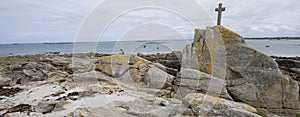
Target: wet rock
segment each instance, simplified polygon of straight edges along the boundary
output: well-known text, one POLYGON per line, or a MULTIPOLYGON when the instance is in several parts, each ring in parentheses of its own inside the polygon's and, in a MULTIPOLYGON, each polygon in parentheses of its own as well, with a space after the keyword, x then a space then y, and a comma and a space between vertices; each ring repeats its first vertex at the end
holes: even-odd
POLYGON ((18 105, 8 109, 7 113, 21 112, 25 112, 28 113, 32 111, 32 106, 28 104, 20 104, 18 105))
POLYGON ((300 61, 291 59, 276 59, 276 63, 277 62, 279 66, 283 66, 289 68, 296 68, 300 69, 300 61))
POLYGON ((70 64, 71 64, 71 62, 69 58, 60 57, 56 57, 56 58, 50 60, 52 65, 55 66, 62 66, 60 67, 66 66, 70 64))
POLYGON ((54 70, 59 70, 64 71, 68 73, 73 73, 72 68, 69 67, 69 66, 72 62, 71 56, 70 58, 66 57, 62 57, 56 56, 58 57, 51 58, 47 58, 40 60, 40 62, 45 63, 52 65, 54 70))
POLYGON ((19 84, 24 84, 29 82, 38 81, 42 81, 48 78, 48 76, 45 70, 48 70, 48 67, 44 65, 46 64, 41 64, 30 62, 31 63, 26 63, 19 66, 10 66, 5 68, 4 73, 3 72, 4 77, 11 78, 12 84, 14 83, 19 84))
POLYGON ((44 100, 44 98, 50 95, 55 94, 59 92, 63 92, 64 91, 60 86, 56 85, 47 84, 45 85, 39 86, 22 92, 18 93, 12 97, 6 99, 0 100, 4 102, 9 102, 17 104, 23 103, 25 102, 30 105, 36 105, 43 100, 44 100))
POLYGON ((0 87, 0 96, 8 96, 6 97, 12 96, 21 91, 23 90, 20 88, 6 87, 0 87))

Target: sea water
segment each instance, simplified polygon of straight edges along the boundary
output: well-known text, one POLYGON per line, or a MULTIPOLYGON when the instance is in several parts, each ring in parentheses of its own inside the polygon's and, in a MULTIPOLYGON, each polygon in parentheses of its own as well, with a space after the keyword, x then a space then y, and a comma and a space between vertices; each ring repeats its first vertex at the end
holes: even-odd
MULTIPOLYGON (((147 53, 151 54, 156 53, 165 53, 173 51, 181 51, 186 45, 191 43, 193 40, 167 40, 165 41, 128 41, 118 42, 114 41, 108 42, 93 42, 69 43, 42 43, 20 44, 0 44, 0 56, 26 55, 41 54, 47 54, 53 52, 68 53, 72 53, 85 52, 83 53, 93 52, 111 54, 122 53, 121 48, 126 54, 147 53)), ((247 45, 260 51, 270 56, 280 56, 291 57, 300 56, 300 40, 246 40, 247 45)))

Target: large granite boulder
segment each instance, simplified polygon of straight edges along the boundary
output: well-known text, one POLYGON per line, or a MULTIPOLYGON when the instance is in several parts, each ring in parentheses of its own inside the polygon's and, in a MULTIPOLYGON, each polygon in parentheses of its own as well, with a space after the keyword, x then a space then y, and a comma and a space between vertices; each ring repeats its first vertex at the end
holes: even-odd
POLYGON ((293 79, 283 76, 278 67, 277 63, 270 57, 252 48, 247 46, 243 38, 236 33, 221 26, 214 27, 209 27, 205 30, 195 30, 195 39, 192 45, 188 45, 183 51, 182 64, 183 68, 188 68, 198 70, 219 78, 226 80, 226 86, 229 93, 235 101, 241 101, 257 108, 265 108, 270 111, 278 109, 286 109, 295 112, 299 109, 299 86, 293 79))

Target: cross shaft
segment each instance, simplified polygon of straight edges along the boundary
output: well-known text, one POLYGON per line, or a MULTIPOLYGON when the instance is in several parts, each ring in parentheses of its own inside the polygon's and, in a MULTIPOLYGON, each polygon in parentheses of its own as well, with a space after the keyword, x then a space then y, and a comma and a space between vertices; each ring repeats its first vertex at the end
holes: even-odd
POLYGON ((218 12, 218 16, 217 25, 221 25, 221 22, 222 12, 226 10, 226 8, 222 6, 222 3, 219 3, 219 7, 214 10, 217 12, 218 12))

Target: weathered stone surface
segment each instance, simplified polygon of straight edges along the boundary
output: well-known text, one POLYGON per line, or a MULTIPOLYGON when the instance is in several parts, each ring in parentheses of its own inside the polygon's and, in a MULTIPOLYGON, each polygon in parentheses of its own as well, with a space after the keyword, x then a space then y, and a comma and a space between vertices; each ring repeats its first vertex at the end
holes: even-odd
POLYGON ((25 113, 16 112, 14 113, 9 113, 4 116, 5 117, 24 117, 29 116, 25 113))
POLYGON ((244 84, 232 86, 233 87, 229 87, 226 89, 230 90, 231 95, 233 98, 233 99, 244 102, 249 104, 258 105, 263 107, 265 106, 263 100, 262 101, 260 97, 257 97, 261 95, 259 95, 259 91, 258 89, 254 84, 248 83, 244 83, 244 84))
POLYGON ((2 78, 1 74, 0 76, 0 86, 6 86, 10 85, 11 80, 8 78, 2 78))
POLYGON ((251 112, 252 113, 257 112, 255 108, 249 105, 232 101, 227 100, 215 97, 210 96, 205 94, 199 93, 188 94, 183 100, 183 103, 188 107, 192 109, 193 113, 194 113, 198 116, 226 116, 226 115, 234 113, 246 116, 247 115, 252 115, 254 116, 256 114, 251 114, 247 112, 251 112), (235 111, 235 109, 239 110, 240 111, 235 111), (227 110, 230 109, 232 110, 227 110))
POLYGON ((276 62, 281 66, 283 66, 289 68, 296 68, 300 69, 300 61, 298 60, 286 59, 282 59, 278 58, 280 59, 276 59, 276 62))
POLYGON ((89 72, 93 70, 94 70, 94 65, 92 61, 94 61, 91 58, 87 57, 82 58, 74 57, 73 56, 72 64, 70 64, 69 63, 68 68, 72 69, 73 73, 82 73, 89 72))
POLYGON ((225 109, 227 110, 223 111, 222 116, 227 117, 262 117, 258 115, 253 113, 242 110, 235 109, 233 108, 228 108, 230 109, 225 109))
MULTIPOLYGON (((157 63, 155 64, 149 61, 134 55, 112 55, 114 56, 110 56, 99 58, 96 62, 96 70, 101 71, 101 72, 117 78, 121 81, 131 84, 138 84, 142 83, 143 87, 145 87, 157 89, 165 89, 170 88, 168 89, 172 90, 172 88, 174 76, 170 75, 167 73, 168 69, 162 65, 157 63)), ((171 67, 169 70, 170 71, 171 67)))
POLYGON ((178 92, 177 90, 176 97, 178 98, 182 98, 191 93, 208 93, 211 95, 218 97, 226 98, 227 99, 232 100, 226 89, 225 80, 220 79, 207 74, 196 70, 184 68, 183 67, 176 78, 175 85, 179 87, 178 92))
POLYGON ((8 97, 13 95, 21 91, 22 91, 22 89, 17 87, 4 87, 0 86, 0 96, 7 96, 8 97))
MULTIPOLYGON (((195 37, 195 41, 192 46, 188 45, 183 51, 183 55, 182 66, 185 68, 189 68, 199 70, 221 79, 226 79, 228 92, 232 95, 235 101, 242 101, 253 106, 258 108, 277 109, 288 108, 296 110, 299 109, 299 86, 293 79, 283 76, 274 60, 270 57, 246 45, 244 39, 239 35, 221 26, 209 27, 205 30, 196 30, 195 37), (250 95, 248 91, 251 91, 250 95)), ((294 67, 298 65, 293 64, 294 67)))
MULTIPOLYGON (((180 51, 172 51, 174 52, 163 54, 147 54, 147 55, 140 53, 138 53, 138 56, 148 60, 154 63, 159 63, 169 68, 171 68, 175 69, 180 70, 181 66, 182 55, 180 51)), ((172 75, 176 75, 176 73, 169 73, 172 75)))
POLYGON ((144 82, 149 88, 161 89, 165 89, 171 87, 172 87, 174 78, 174 76, 170 75, 164 71, 158 68, 153 65, 149 65, 150 69, 146 72, 144 82))
POLYGON ((73 112, 72 112, 65 116, 66 117, 94 117, 94 115, 85 108, 79 108, 77 109, 73 112))
POLYGON ((150 61, 149 61, 133 55, 111 55, 113 56, 108 56, 102 57, 96 60, 96 70, 100 71, 108 75, 118 78, 125 74, 128 70, 132 70, 134 80, 137 81, 137 82, 142 80, 141 78, 144 73, 139 74, 139 70, 141 70, 141 72, 146 71, 142 69, 146 69, 148 63, 150 63, 150 61))
POLYGON ((53 111, 57 111, 64 110, 63 105, 67 104, 67 102, 65 101, 61 102, 40 102, 36 105, 35 110, 36 111, 40 113, 46 114, 47 113, 51 113, 53 111))
POLYGON ((18 104, 26 102, 28 104, 32 105, 36 105, 43 100, 43 98, 49 95, 64 91, 60 86, 56 85, 47 84, 45 85, 33 88, 27 91, 25 91, 15 94, 15 96, 5 99, 1 100, 1 102, 9 102, 12 104, 10 105, 18 104))

